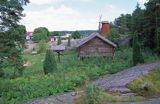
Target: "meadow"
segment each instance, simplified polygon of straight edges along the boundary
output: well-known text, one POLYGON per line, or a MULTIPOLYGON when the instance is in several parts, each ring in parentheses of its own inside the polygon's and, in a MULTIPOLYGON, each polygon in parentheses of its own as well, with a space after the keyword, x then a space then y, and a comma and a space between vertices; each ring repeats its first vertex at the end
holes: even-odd
MULTIPOLYGON (((43 71, 43 62, 45 57, 45 53, 34 55, 30 53, 24 53, 24 56, 23 54, 25 60, 30 62, 30 66, 29 64, 25 69, 23 73, 23 76, 14 78, 13 75, 14 73, 12 68, 9 68, 5 69, 5 73, 6 73, 3 79, 0 79, 0 103, 3 104, 12 104, 23 101, 28 100, 33 98, 49 96, 54 94, 68 92, 76 90, 86 85, 92 80, 94 80, 99 77, 106 74, 112 74, 128 68, 132 66, 132 48, 124 47, 116 49, 116 54, 114 58, 110 57, 99 57, 85 58, 84 60, 80 60, 77 56, 76 51, 75 49, 70 50, 66 50, 61 57, 61 61, 59 63, 58 60, 56 52, 55 54, 57 63, 58 71, 53 74, 45 75, 43 71)), ((145 63, 152 62, 153 62, 159 58, 151 52, 147 51, 147 53, 143 53, 145 63)))

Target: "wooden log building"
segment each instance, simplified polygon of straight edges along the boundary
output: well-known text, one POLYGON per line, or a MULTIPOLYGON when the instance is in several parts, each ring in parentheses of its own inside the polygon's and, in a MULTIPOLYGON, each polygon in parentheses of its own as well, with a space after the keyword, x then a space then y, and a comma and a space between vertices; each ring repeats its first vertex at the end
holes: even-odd
POLYGON ((104 37, 100 35, 101 34, 94 32, 96 33, 93 33, 87 37, 82 39, 78 42, 77 41, 77 46, 78 56, 81 57, 99 56, 114 56, 116 45, 117 44, 115 44, 104 37))

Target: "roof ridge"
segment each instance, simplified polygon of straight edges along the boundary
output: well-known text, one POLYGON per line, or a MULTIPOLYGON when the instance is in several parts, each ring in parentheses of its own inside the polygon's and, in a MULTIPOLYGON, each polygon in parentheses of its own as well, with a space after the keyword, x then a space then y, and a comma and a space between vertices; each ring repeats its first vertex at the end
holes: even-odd
POLYGON ((108 43, 114 47, 116 47, 118 46, 111 41, 102 36, 97 32, 93 32, 93 33, 88 36, 89 37, 83 38, 82 42, 81 40, 80 43, 75 47, 78 47, 84 44, 90 40, 97 36, 98 37, 104 41, 108 43))

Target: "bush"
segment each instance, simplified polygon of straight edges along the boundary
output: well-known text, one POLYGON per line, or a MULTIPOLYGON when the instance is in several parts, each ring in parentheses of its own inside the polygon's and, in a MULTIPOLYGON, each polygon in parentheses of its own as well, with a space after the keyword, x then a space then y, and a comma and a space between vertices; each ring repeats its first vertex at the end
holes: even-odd
POLYGON ((45 41, 40 41, 38 44, 38 53, 45 53, 47 49, 47 46, 45 41))
POLYGON ((0 78, 4 76, 4 71, 1 67, 0 72, 0 78))
POLYGON ((111 28, 109 34, 108 33, 107 38, 113 41, 115 41, 115 40, 120 38, 120 34, 116 28, 111 28))
POLYGON ((103 89, 93 84, 91 85, 89 85, 86 90, 86 104, 102 104, 102 101, 104 97, 102 93, 100 92, 104 92, 101 90, 103 89))
POLYGON ((57 69, 57 65, 55 59, 55 57, 52 51, 51 50, 47 50, 46 55, 44 62, 43 68, 44 70, 45 75, 46 74, 55 72, 57 69))
POLYGON ((58 45, 62 44, 61 37, 58 37, 57 45, 58 45))

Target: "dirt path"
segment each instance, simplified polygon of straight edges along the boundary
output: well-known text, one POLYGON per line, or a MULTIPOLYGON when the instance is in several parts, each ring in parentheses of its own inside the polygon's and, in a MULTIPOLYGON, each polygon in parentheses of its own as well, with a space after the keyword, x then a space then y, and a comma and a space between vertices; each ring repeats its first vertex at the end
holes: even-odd
POLYGON ((133 67, 132 67, 128 69, 112 75, 108 76, 104 76, 96 80, 94 83, 102 87, 106 90, 112 92, 119 92, 123 95, 125 96, 125 95, 129 96, 127 95, 131 95, 133 94, 130 89, 129 90, 126 86, 127 84, 135 79, 140 76, 143 75, 147 74, 150 70, 152 70, 159 65, 160 65, 160 63, 153 63, 151 64, 141 65, 133 67))
MULTIPOLYGON (((141 65, 133 67, 123 71, 109 76, 107 75, 100 78, 93 82, 94 83, 104 88, 109 91, 118 91, 125 95, 126 93, 126 96, 130 96, 130 94, 132 95, 131 91, 126 86, 126 84, 137 78, 138 76, 146 74, 151 70, 160 65, 160 63, 153 63, 151 64, 141 65)), ((74 104, 74 98, 75 100, 77 96, 73 96, 73 93, 67 93, 65 94, 64 94, 42 98, 34 99, 26 102, 20 103, 23 104, 74 104)), ((152 100, 143 102, 139 102, 119 103, 109 103, 112 104, 160 104, 160 99, 154 99, 152 100)))
POLYGON ((119 103, 121 102, 113 103, 108 103, 111 104, 160 104, 160 98, 158 99, 151 99, 147 101, 139 102, 123 102, 119 103))

